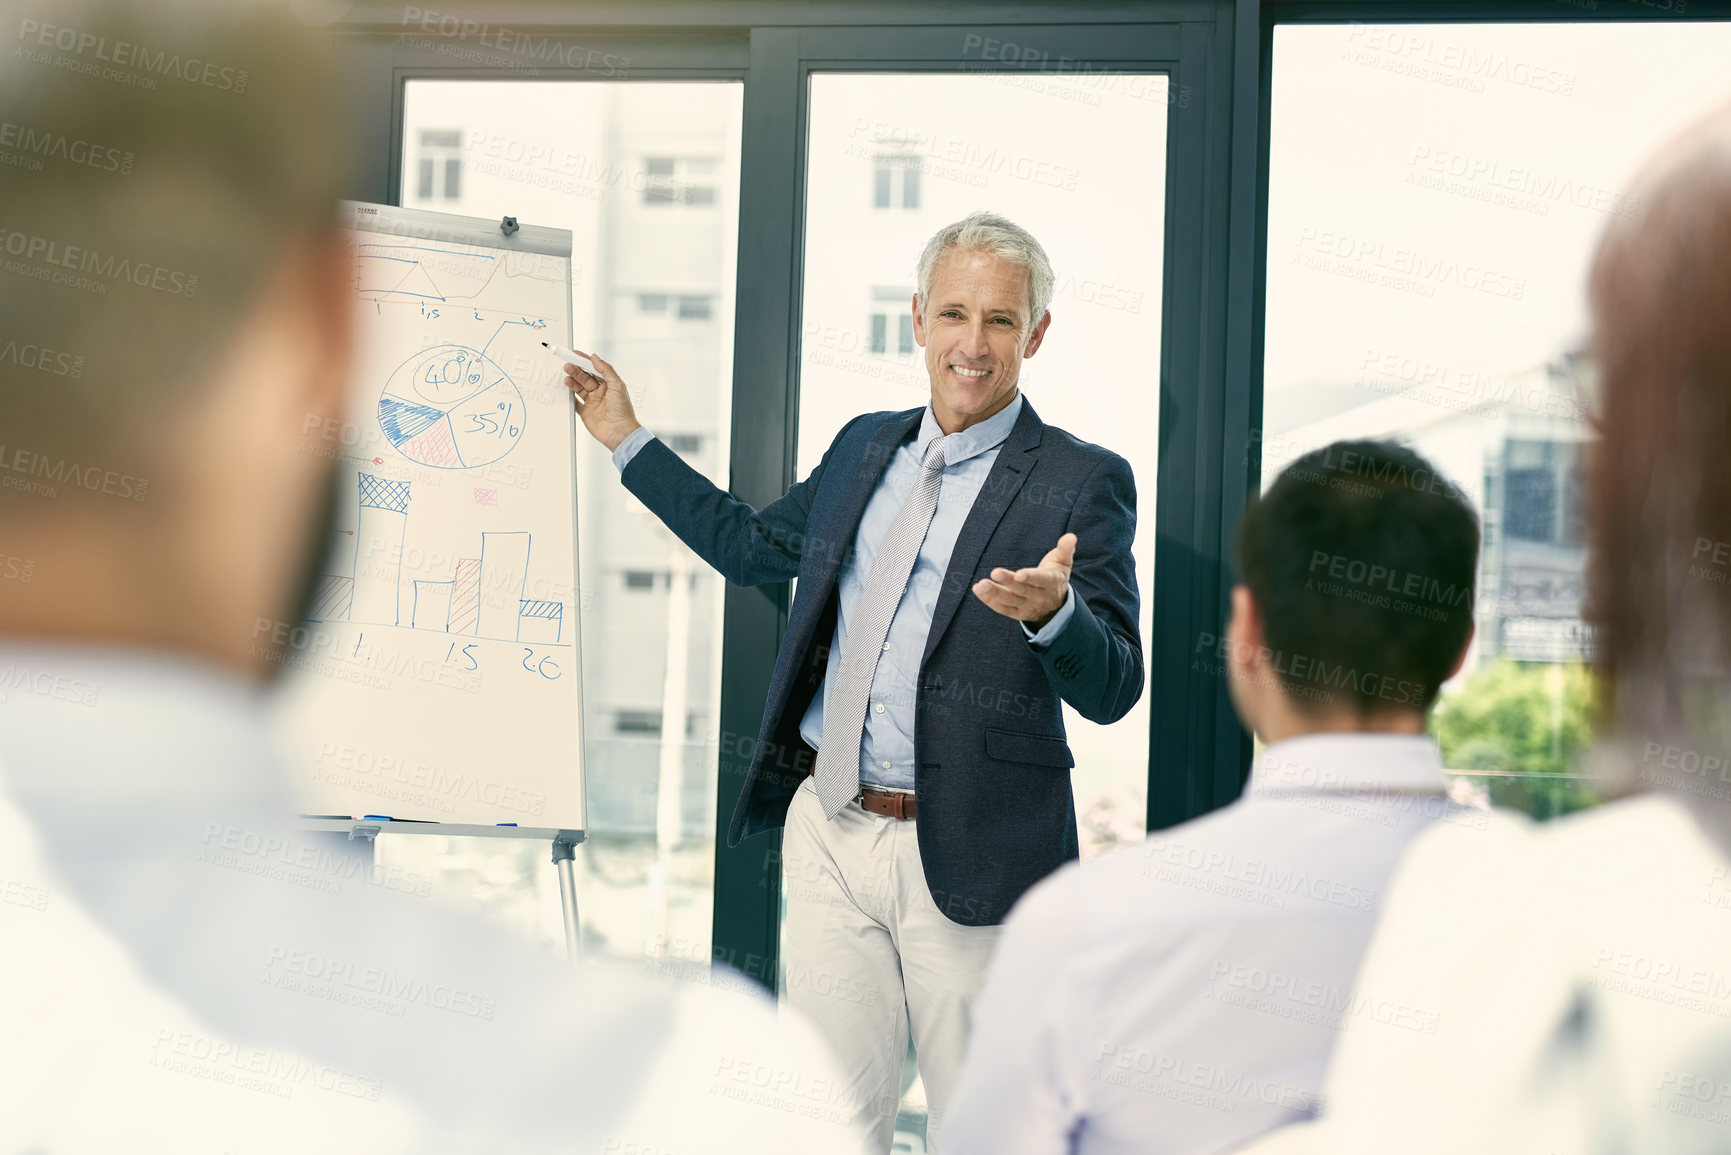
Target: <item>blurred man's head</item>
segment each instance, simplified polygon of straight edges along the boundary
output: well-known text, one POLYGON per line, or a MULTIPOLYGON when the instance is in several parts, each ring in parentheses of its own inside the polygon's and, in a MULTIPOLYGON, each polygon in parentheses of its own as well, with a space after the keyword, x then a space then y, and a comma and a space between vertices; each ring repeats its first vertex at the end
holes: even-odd
POLYGON ((1048 311, 1055 280, 1044 249, 1032 235, 996 213, 977 212, 942 229, 929 240, 918 262, 918 288, 912 302, 915 339, 923 349, 931 383, 933 412, 946 432, 954 432, 992 416, 1015 399, 1022 360, 1036 353, 1051 319, 1048 311))
POLYGON ((0 416, 0 550, 29 560, 31 578, 0 593, 0 634, 144 645, 193 653, 256 673, 247 651, 253 621, 291 613, 329 472, 330 459, 304 451, 301 430, 340 412, 349 351, 347 263, 333 225, 347 150, 335 113, 342 96, 324 38, 279 5, 240 0, 0 0, 0 26, 9 59, 0 73, 0 148, 10 155, 0 173, 0 416))
POLYGON ((1232 697, 1242 720, 1268 742, 1312 731, 1385 730, 1420 733, 1442 683, 1459 670, 1472 635, 1479 534, 1477 518, 1461 492, 1418 453, 1386 441, 1338 442, 1295 460, 1245 512, 1237 534, 1238 573, 1225 649, 1232 697))

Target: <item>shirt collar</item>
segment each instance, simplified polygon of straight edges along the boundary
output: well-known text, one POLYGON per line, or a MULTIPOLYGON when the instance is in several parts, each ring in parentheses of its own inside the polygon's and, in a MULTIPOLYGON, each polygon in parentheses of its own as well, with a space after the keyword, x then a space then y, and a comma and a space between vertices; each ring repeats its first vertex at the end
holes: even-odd
POLYGON ((1284 740, 1268 746, 1254 762, 1248 793, 1252 795, 1301 792, 1367 792, 1446 793, 1441 754, 1435 742, 1429 736, 1374 733, 1315 733, 1284 740))
MULTIPOLYGON (((953 466, 1000 445, 1005 441, 1021 412, 1024 398, 1019 391, 1013 400, 996 414, 949 437, 945 444, 945 466, 953 466)), ((923 459, 926 446, 933 437, 944 436, 929 402, 923 415, 915 443, 916 455, 923 459)))

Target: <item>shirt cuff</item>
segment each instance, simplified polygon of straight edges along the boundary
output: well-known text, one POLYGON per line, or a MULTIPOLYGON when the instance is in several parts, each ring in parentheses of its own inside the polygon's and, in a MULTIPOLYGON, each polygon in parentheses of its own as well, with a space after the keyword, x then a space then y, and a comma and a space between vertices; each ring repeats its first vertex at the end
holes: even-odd
POLYGON ((653 438, 653 434, 644 427, 640 426, 628 435, 612 453, 612 461, 621 475, 639 450, 653 438))
POLYGON ((1063 629, 1074 613, 1074 596, 1073 587, 1067 587, 1065 600, 1050 620, 1037 633, 1029 629, 1026 622, 1020 623, 1029 644, 1038 650, 1046 649, 1063 629))

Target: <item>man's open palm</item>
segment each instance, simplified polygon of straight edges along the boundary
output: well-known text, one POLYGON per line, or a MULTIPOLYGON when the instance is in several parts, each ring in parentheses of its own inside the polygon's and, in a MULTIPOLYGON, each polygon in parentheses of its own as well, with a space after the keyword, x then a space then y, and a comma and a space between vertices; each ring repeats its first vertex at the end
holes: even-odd
POLYGON ((988 578, 976 582, 972 588, 974 593, 993 610, 1005 616, 1027 623, 1036 630, 1045 625, 1065 602, 1077 538, 1074 533, 1065 533, 1037 566, 1013 571, 1002 567, 994 568, 988 578))

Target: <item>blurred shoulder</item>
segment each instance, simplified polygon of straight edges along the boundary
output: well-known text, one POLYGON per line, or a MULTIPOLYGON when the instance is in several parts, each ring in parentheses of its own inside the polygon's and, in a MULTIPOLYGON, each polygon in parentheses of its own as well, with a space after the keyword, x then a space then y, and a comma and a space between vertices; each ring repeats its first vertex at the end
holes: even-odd
POLYGON ((619 1126, 620 1150, 701 1150, 723 1155, 796 1155, 819 1151, 855 1155, 863 1152, 863 1137, 853 1122, 857 1105, 828 1048, 812 1026, 791 1009, 781 1009, 753 983, 724 981, 718 986, 694 982, 678 995, 671 1036, 658 1042, 653 1072, 643 1081, 644 1096, 619 1126))

